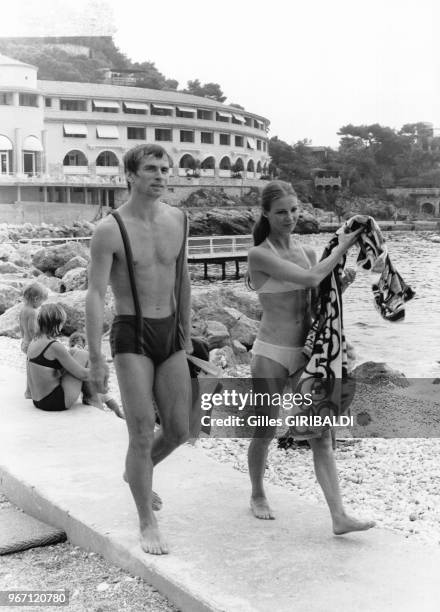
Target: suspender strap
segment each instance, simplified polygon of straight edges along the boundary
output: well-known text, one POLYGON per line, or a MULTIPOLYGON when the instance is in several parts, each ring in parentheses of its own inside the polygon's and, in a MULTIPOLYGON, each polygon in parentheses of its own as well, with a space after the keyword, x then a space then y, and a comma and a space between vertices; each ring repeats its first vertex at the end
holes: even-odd
POLYGON ((125 225, 122 220, 122 219, 117 211, 112 211, 111 213, 115 219, 119 227, 123 242, 129 277, 135 312, 136 318, 136 341, 140 352, 142 340, 143 328, 142 311, 140 305, 139 296, 137 290, 134 271, 133 255, 129 239, 125 225))
POLYGON ((179 336, 180 312, 181 298, 181 294, 183 279, 183 268, 185 256, 185 252, 187 233, 187 216, 185 212, 183 212, 184 218, 184 229, 182 245, 179 253, 178 258, 176 265, 176 273, 175 296, 176 305, 175 318, 175 342, 177 347, 179 336))

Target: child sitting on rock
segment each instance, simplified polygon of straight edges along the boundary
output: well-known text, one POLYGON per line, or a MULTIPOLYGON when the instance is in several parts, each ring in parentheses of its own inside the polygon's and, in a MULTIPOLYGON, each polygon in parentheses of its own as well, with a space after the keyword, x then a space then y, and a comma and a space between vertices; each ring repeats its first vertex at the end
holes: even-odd
MULTIPOLYGON (((87 346, 86 337, 84 333, 77 331, 69 336, 69 342, 70 352, 72 356, 76 349, 81 349, 86 350, 87 346)), ((123 412, 118 403, 109 392, 102 394, 98 394, 102 402, 120 418, 125 418, 123 412)), ((82 389, 82 400, 85 405, 89 404, 90 393, 86 382, 82 389)))
MULTIPOLYGON (((31 341, 35 336, 38 329, 37 318, 39 308, 48 296, 47 290, 44 286, 37 282, 33 282, 24 288, 23 296, 24 304, 19 315, 19 321, 20 333, 22 338, 21 347, 22 352, 27 354, 28 347, 31 341)), ((27 367, 25 398, 32 399, 29 384, 29 376, 27 367)))

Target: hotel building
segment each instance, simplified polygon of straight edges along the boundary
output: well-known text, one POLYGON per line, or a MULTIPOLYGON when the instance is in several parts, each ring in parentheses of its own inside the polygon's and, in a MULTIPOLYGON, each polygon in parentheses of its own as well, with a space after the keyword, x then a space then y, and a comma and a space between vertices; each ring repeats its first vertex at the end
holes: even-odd
POLYGON ((104 84, 37 80, 37 67, 0 55, 0 204, 52 203, 92 205, 117 206, 127 195, 121 157, 127 149, 144 142, 162 144, 174 161, 170 182, 171 198, 204 186, 223 186, 225 190, 262 184, 258 180, 267 170, 270 159, 268 151, 268 120, 258 115, 205 98, 177 92, 104 84))

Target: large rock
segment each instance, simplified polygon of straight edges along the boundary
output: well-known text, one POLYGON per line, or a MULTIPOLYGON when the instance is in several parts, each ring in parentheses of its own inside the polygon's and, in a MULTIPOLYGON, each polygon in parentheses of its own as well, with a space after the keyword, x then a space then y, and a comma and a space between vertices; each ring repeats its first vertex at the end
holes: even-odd
POLYGON ((229 330, 231 339, 233 340, 237 340, 249 350, 252 346, 258 332, 259 322, 249 318, 244 313, 242 315, 233 327, 229 330))
POLYGON ((19 303, 14 306, 10 308, 0 315, 0 336, 6 336, 14 338, 20 338, 19 315, 23 305, 22 303, 19 303))
POLYGON ((13 286, 9 284, 0 283, 0 314, 2 314, 7 310, 16 304, 21 300, 22 293, 21 289, 13 286))
POLYGON ((3 262, 11 261, 17 254, 16 250, 12 245, 8 244, 0 244, 0 261, 3 262))
POLYGON ((299 215, 297 223, 294 231, 295 233, 304 234, 319 233, 319 223, 316 217, 313 214, 303 209, 299 215))
POLYGON ((6 261, 0 261, 0 274, 8 274, 12 273, 21 274, 23 273, 23 268, 20 267, 13 263, 9 261, 5 262, 6 261))
POLYGON ((377 362, 369 361, 361 364, 352 370, 352 375, 363 382, 370 384, 386 385, 390 383, 400 387, 408 387, 410 384, 403 373, 400 372, 391 368, 385 362, 377 362))
POLYGON ((212 320, 208 320, 205 335, 210 350, 216 348, 220 348, 228 343, 229 337, 229 333, 227 327, 222 323, 218 321, 212 320))
POLYGON ((69 260, 66 264, 55 270, 55 276, 61 278, 70 270, 77 268, 87 268, 88 262, 84 257, 78 255, 69 260))
POLYGON ((63 277, 60 284, 60 292, 62 293, 79 289, 86 289, 88 280, 87 275, 87 269, 82 267, 76 267, 78 268, 71 269, 66 272, 63 277))
POLYGON ((32 255, 32 262, 35 267, 44 272, 48 271, 52 273, 59 268, 64 265, 75 256, 80 256, 87 260, 89 259, 88 249, 79 243, 75 242, 69 242, 54 246, 42 248, 32 255))
POLYGON ((60 293, 60 288, 62 281, 58 278, 54 276, 45 274, 40 274, 38 270, 39 275, 35 279, 51 291, 56 293, 60 293))
MULTIPOLYGON (((63 329, 63 334, 69 335, 78 330, 83 331, 85 328, 85 303, 86 291, 82 290, 76 290, 56 296, 56 299, 52 300, 62 305, 65 310, 67 315, 67 319, 63 329)), ((103 323, 103 332, 106 332, 110 327, 114 314, 114 302, 112 292, 108 289, 105 300, 103 323)))

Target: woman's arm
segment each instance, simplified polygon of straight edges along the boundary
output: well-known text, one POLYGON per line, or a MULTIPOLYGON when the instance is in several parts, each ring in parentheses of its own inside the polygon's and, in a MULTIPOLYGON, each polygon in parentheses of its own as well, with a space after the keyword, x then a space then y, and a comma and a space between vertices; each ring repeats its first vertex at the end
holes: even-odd
POLYGON ((330 273, 346 251, 353 245, 363 228, 354 232, 339 235, 339 244, 328 257, 313 265, 311 269, 307 270, 293 263, 282 259, 267 249, 256 247, 249 250, 249 266, 252 272, 259 271, 263 272, 273 278, 279 280, 297 283, 306 287, 317 287, 324 278, 330 273))
POLYGON ((89 369, 82 366, 74 359, 63 344, 58 342, 52 344, 49 350, 51 350, 55 357, 61 364, 65 370, 76 378, 80 380, 89 380, 89 369))

